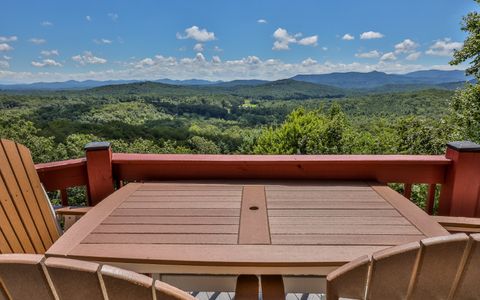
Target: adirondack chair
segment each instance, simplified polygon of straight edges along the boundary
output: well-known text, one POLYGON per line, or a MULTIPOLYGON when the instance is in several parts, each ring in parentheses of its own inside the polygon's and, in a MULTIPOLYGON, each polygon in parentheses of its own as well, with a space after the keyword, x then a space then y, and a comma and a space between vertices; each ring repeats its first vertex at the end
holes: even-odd
POLYGON ((421 241, 397 246, 375 253, 370 256, 363 256, 345 265, 334 271, 327 276, 327 300, 343 298, 362 299, 480 299, 480 234, 473 234, 468 237, 465 233, 425 239, 421 241))
POLYGON ((132 299, 145 300, 149 299, 168 300, 190 300, 195 299, 191 295, 165 283, 137 273, 106 265, 101 265, 96 263, 62 258, 46 258, 42 255, 34 254, 2 254, 0 258, 0 300, 22 300, 26 299, 47 300, 61 299, 75 300, 132 299))
POLYGON ((0 253, 33 253, 42 254, 61 236, 61 230, 56 220, 54 212, 38 176, 29 150, 24 146, 9 140, 1 139, 0 144, 0 253))

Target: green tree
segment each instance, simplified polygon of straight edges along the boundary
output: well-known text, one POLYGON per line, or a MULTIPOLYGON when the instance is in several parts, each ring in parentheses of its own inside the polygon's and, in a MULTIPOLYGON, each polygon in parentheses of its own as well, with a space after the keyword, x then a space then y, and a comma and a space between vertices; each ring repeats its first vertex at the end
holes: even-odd
MULTIPOLYGON (((463 90, 459 90, 452 99, 450 106, 450 115, 447 119, 455 130, 457 139, 468 139, 476 142, 480 142, 480 85, 478 82, 480 79, 480 15, 477 11, 468 13, 463 19, 462 30, 468 32, 468 36, 465 41, 463 47, 459 50, 455 51, 454 58, 450 63, 454 66, 471 59, 470 66, 465 72, 474 76, 478 79, 476 84, 467 84, 463 90)), ((475 1, 480 4, 480 0, 475 1)))
MULTIPOLYGON (((455 50, 454 55, 454 59, 449 63, 453 65, 457 65, 461 63, 471 59, 470 66, 465 72, 470 75, 474 75, 478 79, 480 79, 480 13, 476 11, 468 13, 464 18, 463 16, 463 20, 461 29, 469 34, 464 42, 463 47, 459 50, 455 50)), ((476 0, 474 1, 480 4, 480 0, 476 0)))

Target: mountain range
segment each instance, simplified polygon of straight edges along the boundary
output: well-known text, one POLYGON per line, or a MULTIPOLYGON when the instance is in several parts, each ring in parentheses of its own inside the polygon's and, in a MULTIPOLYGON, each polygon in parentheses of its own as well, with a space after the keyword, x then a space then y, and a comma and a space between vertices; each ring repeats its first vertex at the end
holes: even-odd
MULTIPOLYGON (((362 90, 387 90, 390 88, 394 90, 405 90, 431 88, 450 89, 454 89, 462 85, 467 81, 473 81, 473 77, 466 77, 464 71, 458 70, 425 70, 402 74, 389 74, 382 72, 374 71, 366 73, 356 72, 335 73, 323 74, 300 74, 288 79, 291 81, 279 80, 275 81, 255 80, 211 81, 198 79, 182 80, 174 80, 166 78, 151 81, 162 84, 180 86, 201 87, 237 89, 245 91, 245 89, 251 89, 257 86, 277 87, 286 88, 286 83, 291 86, 293 81, 314 84, 312 85, 302 86, 302 92, 306 89, 319 90, 315 85, 320 85, 320 88, 325 89, 334 94, 339 93, 339 89, 362 90)), ((98 81, 92 80, 80 81, 70 80, 63 82, 40 82, 28 84, 6 84, 0 85, 0 90, 81 90, 107 86, 119 85, 144 82, 139 80, 120 80, 98 81)), ((297 88, 299 86, 292 84, 297 88)))

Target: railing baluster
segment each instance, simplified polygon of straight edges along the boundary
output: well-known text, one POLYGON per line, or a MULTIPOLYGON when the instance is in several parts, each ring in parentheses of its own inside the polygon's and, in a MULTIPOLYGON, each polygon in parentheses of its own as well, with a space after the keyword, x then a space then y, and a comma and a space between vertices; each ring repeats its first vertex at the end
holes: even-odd
POLYGON ((404 197, 407 197, 405 198, 411 199, 412 189, 412 184, 408 183, 405 183, 404 186, 404 197))
POLYGON ((61 201, 62 206, 65 207, 69 205, 68 200, 68 193, 66 187, 65 189, 61 189, 60 191, 61 201))
POLYGON ((429 184, 427 194, 427 199, 425 207, 425 210, 429 215, 433 215, 435 198, 436 186, 436 184, 429 184))

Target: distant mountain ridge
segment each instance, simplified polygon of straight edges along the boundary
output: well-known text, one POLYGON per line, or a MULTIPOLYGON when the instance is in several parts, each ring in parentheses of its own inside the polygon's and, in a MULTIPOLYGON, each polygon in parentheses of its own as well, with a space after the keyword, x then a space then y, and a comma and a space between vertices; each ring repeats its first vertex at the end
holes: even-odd
POLYGON ((294 80, 327 85, 349 89, 370 89, 388 85, 434 85, 457 82, 465 82, 474 78, 472 77, 467 77, 463 71, 459 70, 450 70, 446 71, 440 70, 425 70, 423 71, 417 71, 405 74, 389 74, 382 72, 374 71, 366 73, 356 72, 335 73, 323 74, 313 74, 297 75, 291 78, 294 80))
MULTIPOLYGON (((290 78, 291 80, 321 85, 324 90, 327 85, 331 88, 352 89, 356 90, 361 89, 378 89, 383 87, 394 86, 398 87, 403 86, 408 90, 408 86, 439 88, 447 88, 457 86, 463 82, 474 80, 473 77, 466 77, 464 71, 458 70, 424 70, 403 74, 389 74, 382 72, 374 71, 366 73, 358 72, 333 73, 325 74, 300 74, 290 78)), ((140 80, 120 80, 98 81, 92 80, 80 81, 71 80, 63 82, 40 82, 28 84, 8 84, 0 85, 0 90, 64 90, 78 90, 89 89, 99 87, 145 82, 140 80)), ((236 87, 252 87, 252 88, 272 82, 279 82, 283 80, 271 81, 254 79, 250 80, 212 81, 199 79, 179 80, 174 80, 166 78, 150 81, 164 84, 180 86, 229 88, 236 87)))

